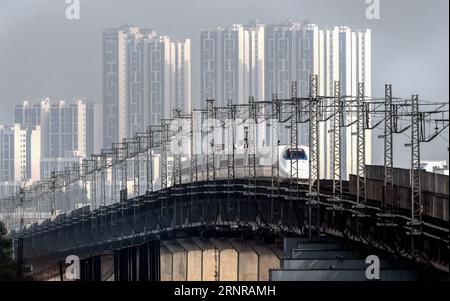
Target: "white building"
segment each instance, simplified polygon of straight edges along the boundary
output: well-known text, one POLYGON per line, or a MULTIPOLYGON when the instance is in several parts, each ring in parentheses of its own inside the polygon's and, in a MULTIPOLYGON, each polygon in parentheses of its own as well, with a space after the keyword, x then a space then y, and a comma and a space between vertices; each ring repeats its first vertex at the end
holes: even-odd
POLYGON ((74 152, 81 156, 88 156, 94 152, 94 111, 93 104, 89 104, 85 100, 81 99, 70 102, 62 100, 56 103, 50 105, 49 123, 48 132, 44 134, 49 136, 50 147, 49 152, 43 157, 56 158, 71 156, 74 152))
POLYGON ((61 101, 54 103, 53 104, 49 98, 33 103, 26 101, 15 106, 15 120, 24 130, 28 132, 33 129, 40 128, 40 136, 36 135, 30 136, 29 142, 32 146, 33 150, 29 155, 32 160, 27 161, 27 168, 31 169, 25 179, 29 179, 42 180, 48 177, 51 171, 60 171, 64 170, 64 166, 74 161, 90 156, 94 151, 94 106, 83 99, 77 99, 73 101, 61 101), (30 162, 32 162, 33 167, 30 167, 30 162), (51 163, 49 162, 59 162, 58 164, 51 163), (63 164, 60 162, 67 162, 67 164, 63 164))
POLYGON ((0 126, 0 167, 1 171, 0 176, 0 182, 17 182, 31 180, 35 181, 39 180, 40 168, 39 159, 40 161, 41 147, 40 141, 41 133, 40 126, 36 126, 35 129, 25 129, 19 124, 15 124, 14 126, 8 127, 0 126))
POLYGON ((248 26, 237 24, 226 27, 218 27, 201 30, 200 37, 200 56, 201 88, 200 92, 201 106, 205 108, 205 100, 210 99, 216 99, 216 106, 225 106, 229 100, 235 103, 246 103, 251 95, 257 100, 262 100, 264 97, 264 78, 265 74, 264 59, 264 35, 265 29, 263 25, 254 22, 248 26))
POLYGON ((172 89, 173 97, 171 97, 171 102, 170 107, 174 108, 178 108, 185 113, 190 113, 192 109, 191 96, 191 43, 189 39, 182 42, 171 42, 171 59, 173 63, 172 68, 173 80, 172 89))
POLYGON ((258 21, 253 21, 245 27, 244 35, 245 39, 245 63, 246 61, 245 76, 244 80, 246 84, 245 93, 245 99, 251 96, 255 97, 256 100, 263 100, 264 96, 265 62, 264 63, 265 53, 265 48, 264 44, 265 38, 265 29, 264 25, 258 23, 258 21))
POLYGON ((265 44, 266 51, 265 60, 266 69, 265 84, 265 99, 271 99, 273 94, 277 94, 280 99, 285 99, 290 98, 291 84, 294 80, 299 83, 298 95, 306 98, 309 94, 309 78, 311 74, 316 74, 320 76, 320 65, 321 61, 319 48, 320 44, 319 29, 317 25, 311 24, 304 24, 288 22, 288 23, 276 25, 269 25, 266 27, 265 44))
POLYGON ((72 156, 63 157, 55 158, 42 158, 40 162, 41 166, 41 179, 46 179, 50 178, 52 172, 55 171, 63 171, 67 168, 72 168, 74 164, 81 164, 83 161, 84 157, 80 156, 76 156, 75 154, 72 156))
MULTIPOLYGON (((361 31, 353 30, 349 27, 342 27, 327 28, 319 30, 319 46, 318 50, 319 58, 319 85, 320 95, 329 96, 334 96, 334 81, 340 81, 340 95, 357 97, 359 83, 364 83, 364 90, 365 96, 369 98, 372 96, 371 59, 371 30, 361 31)), ((348 174, 357 174, 357 126, 356 122, 357 118, 356 113, 348 114, 344 113, 344 119, 346 124, 351 124, 353 125, 341 129, 341 145, 342 149, 341 156, 342 161, 341 166, 344 178, 348 180, 348 174)), ((320 123, 320 136, 323 138, 320 140, 321 176, 325 178, 332 178, 333 174, 333 136, 332 117, 326 122, 320 123)), ((365 160, 366 164, 371 164, 372 158, 371 150, 372 132, 369 130, 365 130, 365 160)))
MULTIPOLYGON (((266 68, 265 83, 265 98, 270 100, 274 94, 280 99, 287 99, 291 97, 291 83, 295 80, 298 84, 298 97, 305 97, 309 96, 310 75, 313 74, 319 75, 319 78, 323 77, 323 70, 321 70, 322 57, 320 50, 321 43, 318 26, 313 24, 304 24, 288 22, 287 23, 275 25, 269 25, 266 27, 265 42, 265 64, 266 68)), ((307 124, 299 124, 299 143, 303 145, 309 145, 309 132, 307 124)), ((280 139, 282 144, 289 144, 290 139, 287 130, 280 132, 280 139)))
MULTIPOLYGON (((319 96, 334 96, 334 81, 341 81, 341 95, 358 96, 358 83, 365 82, 365 94, 368 98, 372 95, 371 76, 371 30, 360 31, 345 27, 321 28, 316 24, 287 22, 283 24, 269 25, 254 24, 249 26, 235 25, 202 30, 200 36, 201 101, 214 98, 217 106, 224 106, 229 99, 237 103, 246 103, 249 96, 254 96, 258 100, 270 100, 275 93, 279 99, 287 99, 291 97, 291 82, 298 82, 298 97, 309 97, 310 75, 318 75, 319 83, 319 96)), ((342 129, 342 171, 345 178, 357 172, 357 161, 356 134, 356 124, 342 129)), ((321 138, 319 142, 321 163, 320 174, 322 178, 331 178, 333 153, 332 134, 332 118, 325 122, 321 122, 319 128, 321 138)), ((309 145, 309 130, 307 124, 299 124, 299 144, 309 145)), ((371 131, 365 131, 366 164, 371 164, 371 131)), ((289 129, 282 125, 279 137, 282 144, 289 144, 289 129)), ((357 119, 355 114, 345 114, 348 125, 357 119)))
MULTIPOLYGON (((338 27, 321 29, 316 24, 302 24, 289 22, 284 24, 266 26, 266 79, 265 83, 266 99, 270 99, 274 93, 280 98, 290 98, 290 82, 297 81, 299 85, 297 94, 301 97, 309 97, 310 74, 318 75, 319 83, 319 95, 328 96, 334 96, 334 81, 340 81, 341 87, 341 95, 358 96, 358 83, 365 82, 365 94, 368 98, 372 95, 371 78, 371 30, 361 31, 355 31, 348 27, 338 27)), ((332 141, 332 118, 326 122, 321 122, 319 128, 321 138, 319 142, 321 166, 320 175, 325 178, 332 178, 333 145, 332 141)), ((341 139, 342 147, 342 171, 346 179, 350 173, 357 174, 357 160, 356 135, 352 135, 356 130, 356 124, 341 130, 345 139, 341 139)), ((309 131, 307 125, 299 125, 299 144, 309 145, 309 131)), ((366 164, 371 164, 371 131, 365 131, 366 164)), ((351 124, 357 117, 353 114, 345 114, 347 124, 351 124)), ((287 134, 280 134, 283 143, 288 143, 287 134)))
POLYGON ((120 142, 123 138, 132 137, 137 132, 144 131, 149 124, 159 124, 162 118, 169 118, 172 114, 172 109, 180 108, 187 112, 191 107, 191 90, 190 39, 182 42, 172 42, 168 36, 157 36, 154 30, 144 30, 137 27, 124 26, 120 28, 106 30, 103 34, 103 76, 104 80, 103 91, 103 97, 104 147, 109 147, 114 143, 120 142))
POLYGON ((24 129, 20 124, 16 124, 10 127, 0 126, 0 197, 4 197, 19 191, 19 189, 24 182, 32 182, 40 180, 41 135, 41 130, 39 125, 32 129, 24 129))
POLYGON ((94 152, 94 108, 93 104, 89 103, 84 99, 76 99, 73 101, 61 101, 54 103, 48 98, 32 103, 26 100, 15 106, 15 122, 26 129, 31 129, 39 125, 42 133, 41 139, 42 149, 42 157, 47 158, 58 158, 67 156, 75 152, 82 156, 88 156, 94 152))
POLYGON ((421 161, 421 168, 424 170, 428 172, 441 174, 445 175, 449 175, 449 168, 447 162, 448 161, 427 161, 423 160, 425 161, 421 161))

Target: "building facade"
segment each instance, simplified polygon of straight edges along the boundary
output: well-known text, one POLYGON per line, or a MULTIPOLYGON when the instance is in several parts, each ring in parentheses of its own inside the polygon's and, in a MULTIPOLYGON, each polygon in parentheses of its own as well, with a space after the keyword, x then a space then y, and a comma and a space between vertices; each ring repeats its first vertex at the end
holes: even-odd
POLYGON ((201 30, 200 35, 200 79, 201 83, 200 92, 201 106, 205 108, 205 101, 208 99, 215 99, 218 106, 225 106, 230 100, 234 103, 246 103, 251 96, 261 100, 264 96, 264 78, 265 74, 264 63, 264 35, 265 27, 257 22, 253 22, 247 26, 236 24, 226 27, 218 27, 201 30))
POLYGON ((160 123, 161 119, 171 117, 172 109, 179 108, 187 112, 191 109, 191 86, 190 39, 182 42, 172 42, 168 36, 157 36, 155 31, 142 29, 136 27, 124 26, 116 29, 109 29, 103 32, 103 112, 104 134, 103 145, 107 148, 127 137, 132 137, 137 132, 144 131, 148 125, 160 123))
MULTIPOLYGON (((320 28, 317 24, 289 22, 266 26, 256 23, 245 27, 239 24, 226 27, 219 27, 203 30, 200 34, 200 94, 202 102, 208 99, 215 99, 218 106, 224 106, 228 100, 238 103, 245 103, 251 95, 260 100, 270 100, 275 95, 280 99, 289 99, 291 95, 291 83, 295 81, 298 85, 297 96, 302 97, 309 97, 310 75, 318 75, 318 94, 324 96, 334 96, 334 81, 340 81, 341 95, 357 97, 358 91, 358 84, 363 82, 365 86, 365 97, 372 97, 371 76, 371 30, 355 30, 345 26, 338 26, 330 28, 320 28)), ((342 128, 342 173, 346 179, 350 173, 355 174, 357 166, 357 144, 356 131, 355 114, 345 114, 345 123, 353 125, 342 128)), ((332 118, 320 123, 319 155, 322 163, 320 167, 320 177, 331 178, 333 170, 333 138, 332 118)), ((299 144, 309 145, 309 129, 307 123, 298 125, 299 144)), ((366 164, 371 164, 371 131, 365 131, 366 164)), ((279 134, 280 144, 289 144, 290 139, 288 127, 282 126, 279 134)))
MULTIPOLYGON (((30 133, 34 130, 39 129, 40 136, 28 134, 30 138, 26 142, 30 144, 33 151, 28 154, 31 158, 27 163, 27 168, 30 169, 28 162, 34 162, 33 165, 39 165, 39 168, 35 167, 26 174, 25 180, 42 180, 48 177, 54 165, 49 164, 49 162, 67 162, 67 164, 89 156, 94 153, 94 105, 88 102, 84 99, 77 99, 73 101, 60 101, 54 103, 48 98, 34 103, 25 101, 15 106, 15 121, 24 132, 30 133)), ((57 168, 53 170, 65 170, 57 168)), ((56 167, 65 165, 59 164, 56 167)))
POLYGON ((311 24, 289 23, 274 25, 268 25, 266 29, 265 47, 266 51, 265 62, 266 62, 265 93, 265 98, 270 99, 275 94, 281 99, 285 99, 290 98, 290 86, 293 81, 297 81, 299 86, 298 93, 299 97, 305 97, 309 95, 309 79, 311 74, 316 74, 320 77, 320 38, 318 25, 311 24))
MULTIPOLYGON (((340 81, 340 94, 343 96, 351 96, 355 98, 358 96, 358 87, 360 83, 364 83, 364 89, 365 97, 372 97, 371 58, 371 30, 353 30, 349 27, 345 26, 323 29, 319 30, 319 57, 323 59, 319 61, 319 78, 320 94, 326 96, 334 96, 334 81, 340 81)), ((348 179, 348 174, 357 174, 357 135, 353 134, 357 132, 357 117, 355 112, 349 113, 344 112, 344 121, 347 126, 341 129, 341 163, 342 173, 345 179, 348 179)), ((321 169, 321 176, 327 178, 332 178, 333 174, 333 145, 332 141, 333 134, 332 119, 320 124, 321 137, 320 146, 320 156, 323 163, 321 169)), ((365 131, 365 164, 371 164, 372 158, 371 149, 372 133, 369 129, 365 131)))
POLYGON ((43 158, 54 158, 69 157, 74 154, 84 157, 94 153, 94 105, 88 102, 84 99, 77 99, 73 101, 66 101, 62 100, 54 103, 48 98, 34 103, 25 101, 15 106, 15 122, 26 129, 32 129, 39 125, 42 133, 41 141, 43 158))
POLYGON ((172 87, 173 95, 171 99, 171 107, 180 109, 183 113, 190 113, 193 108, 191 97, 191 84, 192 86, 191 77, 191 41, 188 39, 182 42, 175 42, 171 43, 171 52, 173 64, 173 74, 174 74, 172 87))
POLYGON ((40 180, 40 176, 41 134, 40 126, 37 126, 33 129, 27 129, 16 123, 14 126, 0 126, 0 182, 11 183, 23 182, 28 180, 35 181, 40 180))

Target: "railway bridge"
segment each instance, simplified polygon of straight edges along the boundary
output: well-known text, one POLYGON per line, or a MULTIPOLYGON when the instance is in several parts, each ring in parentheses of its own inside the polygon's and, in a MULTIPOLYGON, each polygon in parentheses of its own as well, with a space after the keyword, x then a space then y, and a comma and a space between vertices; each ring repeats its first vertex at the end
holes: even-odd
MULTIPOLYGON (((0 202, 2 215, 14 239, 19 266, 32 265, 34 275, 44 278, 71 254, 83 259, 83 279, 101 279, 102 256, 110 256, 108 268, 117 280, 161 280, 167 261, 160 251, 172 253, 172 267, 176 251, 196 246, 206 256, 207 244, 214 245, 212 258, 219 258, 231 249, 240 254, 272 254, 267 261, 280 263, 267 265, 258 275, 268 276, 267 270, 284 267, 283 257, 291 257, 298 253, 295 248, 287 253, 286 244, 283 252, 267 248, 295 235, 312 242, 326 241, 330 236, 350 244, 399 258, 448 277, 449 223, 448 211, 449 177, 426 173, 421 169, 420 146, 433 140, 448 128, 448 103, 420 101, 417 94, 407 99, 393 98, 391 85, 385 85, 385 97, 379 98, 365 96, 364 83, 359 83, 357 96, 341 95, 340 82, 335 82, 333 96, 319 96, 318 76, 311 76, 309 98, 297 97, 297 83, 292 83, 292 98, 279 100, 276 94, 271 101, 256 101, 251 97, 247 103, 234 104, 230 102, 226 107, 215 107, 214 100, 208 100, 206 109, 186 114, 174 109, 173 118, 162 120, 161 124, 148 127, 147 131, 127 139, 61 172, 53 172, 47 180, 24 188, 17 194, 0 202), (384 142, 384 166, 371 166, 366 163, 366 133, 382 127, 384 134, 378 137, 384 142), (411 169, 405 170, 394 168, 393 148, 396 135, 409 133, 411 169), (354 153, 354 172, 344 173, 342 134, 344 128, 348 128, 355 140, 350 151, 354 153), (307 177, 302 176, 299 154, 299 126, 307 125, 309 142, 307 177), (270 151, 266 157, 270 164, 264 164, 258 153, 261 124, 270 135, 265 144, 270 151), (279 157, 280 135, 287 132, 291 157, 279 157), (323 171, 323 135, 332 146, 325 150, 331 159, 331 174, 323 171), (287 160, 287 170, 282 170, 281 160, 287 160), (217 242, 218 238, 230 238, 229 242, 217 242), (324 134, 321 125, 325 123, 329 130, 324 134), (165 246, 175 240, 177 247, 165 246), (198 240, 180 243, 177 239, 198 240)), ((168 278, 175 279, 173 271, 168 278)))

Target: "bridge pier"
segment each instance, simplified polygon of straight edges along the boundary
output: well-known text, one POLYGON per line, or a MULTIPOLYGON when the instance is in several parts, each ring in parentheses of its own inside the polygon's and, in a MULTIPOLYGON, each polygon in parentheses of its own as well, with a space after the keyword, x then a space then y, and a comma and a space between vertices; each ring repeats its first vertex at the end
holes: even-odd
POLYGON ((251 243, 250 246, 254 250, 258 257, 257 268, 258 266, 258 281, 269 281, 269 269, 275 269, 280 267, 280 263, 282 256, 282 250, 279 248, 271 248, 271 247, 254 243, 251 243))
POLYGON ((162 275, 160 271, 161 266, 160 253, 160 245, 159 241, 151 241, 139 246, 134 246, 117 250, 114 251, 114 281, 159 281, 162 275))
POLYGON ((202 257, 203 253, 199 246, 195 244, 192 240, 182 239, 177 242, 186 250, 187 254, 187 281, 202 281, 202 257))
POLYGON ((164 271, 162 270, 164 275, 170 275, 161 280, 166 280, 177 281, 187 281, 187 252, 183 247, 179 245, 177 241, 165 241, 167 242, 162 242, 162 244, 168 252, 166 256, 167 256, 167 260, 171 260, 170 264, 164 266, 164 271))
POLYGON ((258 256, 256 252, 246 243, 235 240, 230 240, 232 247, 236 250, 238 257, 237 264, 237 271, 238 281, 258 281, 259 276, 258 265, 258 256))
POLYGON ((193 239, 196 245, 201 249, 202 253, 202 271, 201 273, 202 281, 219 281, 219 251, 213 244, 206 240, 200 239, 193 239))
POLYGON ((95 256, 80 261, 80 280, 83 281, 102 281, 102 257, 100 256, 95 256))
POLYGON ((218 251, 219 257, 219 274, 218 281, 238 281, 238 253, 233 247, 227 240, 217 239, 210 239, 211 242, 219 252, 218 251))

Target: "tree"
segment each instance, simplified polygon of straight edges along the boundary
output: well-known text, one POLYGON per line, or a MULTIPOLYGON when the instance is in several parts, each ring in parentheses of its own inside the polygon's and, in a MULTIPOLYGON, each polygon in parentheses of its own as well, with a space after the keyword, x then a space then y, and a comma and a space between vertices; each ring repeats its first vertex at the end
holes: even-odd
POLYGON ((12 240, 6 237, 7 233, 6 227, 4 225, 0 220, 0 281, 12 281, 16 280, 16 267, 15 263, 12 258, 12 240))

